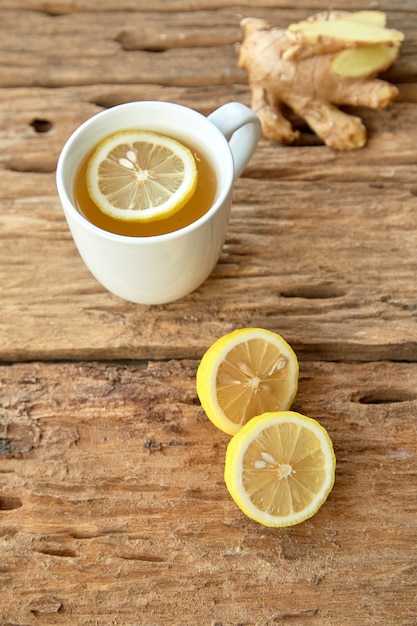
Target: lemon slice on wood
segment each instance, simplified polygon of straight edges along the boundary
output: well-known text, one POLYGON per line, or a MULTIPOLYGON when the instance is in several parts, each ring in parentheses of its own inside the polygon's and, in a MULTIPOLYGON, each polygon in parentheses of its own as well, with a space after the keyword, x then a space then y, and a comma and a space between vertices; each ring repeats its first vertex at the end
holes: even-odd
POLYGON ((249 420, 255 416, 270 411, 286 410, 290 407, 298 389, 298 360, 293 350, 280 335, 261 328, 244 328, 232 332, 218 339, 204 354, 197 371, 196 380, 197 393, 208 418, 220 429, 229 434, 233 435, 249 420))
POLYGON ((336 463, 332 442, 326 430, 316 420, 292 411, 283 411, 263 414, 252 419, 230 440, 226 453, 225 480, 228 491, 239 508, 249 517, 266 526, 275 527, 291 526, 304 521, 314 515, 325 501, 334 484, 336 463))
POLYGON ((188 148, 176 140, 157 133, 143 130, 128 130, 115 133, 100 142, 91 155, 87 167, 87 185, 90 196, 102 212, 114 218, 129 221, 151 221, 163 219, 177 212, 190 200, 196 189, 198 175, 194 156, 188 148))

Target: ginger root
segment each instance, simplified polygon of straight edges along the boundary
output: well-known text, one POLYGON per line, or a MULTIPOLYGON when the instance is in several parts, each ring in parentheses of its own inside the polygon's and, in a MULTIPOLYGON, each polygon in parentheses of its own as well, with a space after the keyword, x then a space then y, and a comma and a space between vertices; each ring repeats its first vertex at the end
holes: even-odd
POLYGON ((292 143, 300 136, 283 113, 284 105, 307 122, 311 129, 330 147, 336 150, 351 150, 363 147, 366 143, 366 130, 360 118, 342 111, 337 107, 344 106, 364 106, 377 109, 387 106, 398 94, 397 88, 389 83, 375 78, 378 73, 387 69, 398 56, 403 36, 401 32, 385 27, 385 13, 377 11, 360 11, 353 13, 338 11, 330 11, 315 15, 306 20, 289 26, 286 30, 274 27, 262 19, 246 18, 241 23, 244 33, 243 41, 240 47, 238 65, 247 70, 252 98, 251 106, 261 120, 263 133, 266 138, 285 143, 292 143))

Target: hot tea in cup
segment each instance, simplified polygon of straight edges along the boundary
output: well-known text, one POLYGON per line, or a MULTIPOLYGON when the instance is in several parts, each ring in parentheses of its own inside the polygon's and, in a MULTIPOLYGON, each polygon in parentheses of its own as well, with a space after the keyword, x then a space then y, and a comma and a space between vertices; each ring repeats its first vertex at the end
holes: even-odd
POLYGON ((80 126, 67 141, 59 158, 56 177, 59 196, 74 241, 86 265, 98 281, 113 294, 130 301, 145 304, 165 303, 183 297, 201 285, 216 265, 225 240, 231 205, 233 183, 246 166, 255 149, 261 133, 259 118, 249 109, 240 103, 228 103, 206 117, 189 108, 171 103, 145 101, 123 104, 99 113, 80 126), (197 167, 197 185, 189 202, 176 212, 165 219, 152 220, 147 222, 115 219, 104 213, 93 200, 88 184, 87 170, 93 153, 103 141, 115 134, 134 130, 154 133, 178 142, 192 153, 197 167))
POLYGON ((144 221, 118 219, 103 212, 91 197, 87 184, 87 167, 91 154, 87 154, 83 160, 76 174, 74 182, 74 200, 80 213, 93 224, 102 229, 120 235, 140 237, 146 237, 166 234, 183 228, 198 220, 209 210, 215 197, 217 184, 215 171, 204 151, 194 146, 187 145, 192 153, 195 160, 197 171, 197 185, 193 194, 186 204, 177 212, 163 219, 144 221))

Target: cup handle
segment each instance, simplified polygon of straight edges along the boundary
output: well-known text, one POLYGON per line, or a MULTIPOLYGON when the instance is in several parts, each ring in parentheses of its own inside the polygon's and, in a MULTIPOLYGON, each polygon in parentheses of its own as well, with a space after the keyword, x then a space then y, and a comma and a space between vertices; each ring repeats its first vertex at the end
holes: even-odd
POLYGON ((261 125, 258 116, 250 109, 241 103, 235 102, 230 102, 220 107, 207 117, 219 129, 229 142, 230 147, 233 157, 235 168, 235 179, 239 177, 242 173, 254 152, 261 135, 261 125))

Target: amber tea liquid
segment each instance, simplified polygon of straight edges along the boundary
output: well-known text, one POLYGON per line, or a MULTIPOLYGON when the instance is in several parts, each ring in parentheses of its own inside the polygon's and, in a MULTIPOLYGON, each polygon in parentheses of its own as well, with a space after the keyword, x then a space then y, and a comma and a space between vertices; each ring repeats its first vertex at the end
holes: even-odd
POLYGON ((102 229, 116 234, 128 236, 147 237, 165 234, 184 228, 201 217, 211 208, 216 192, 216 178, 214 170, 207 157, 201 152, 187 145, 193 154, 196 162, 198 176, 198 183, 194 194, 188 203, 175 214, 165 219, 144 223, 119 220, 105 214, 98 208, 89 195, 86 180, 87 163, 92 152, 88 153, 81 163, 74 180, 74 199, 79 212, 93 224, 102 229))

